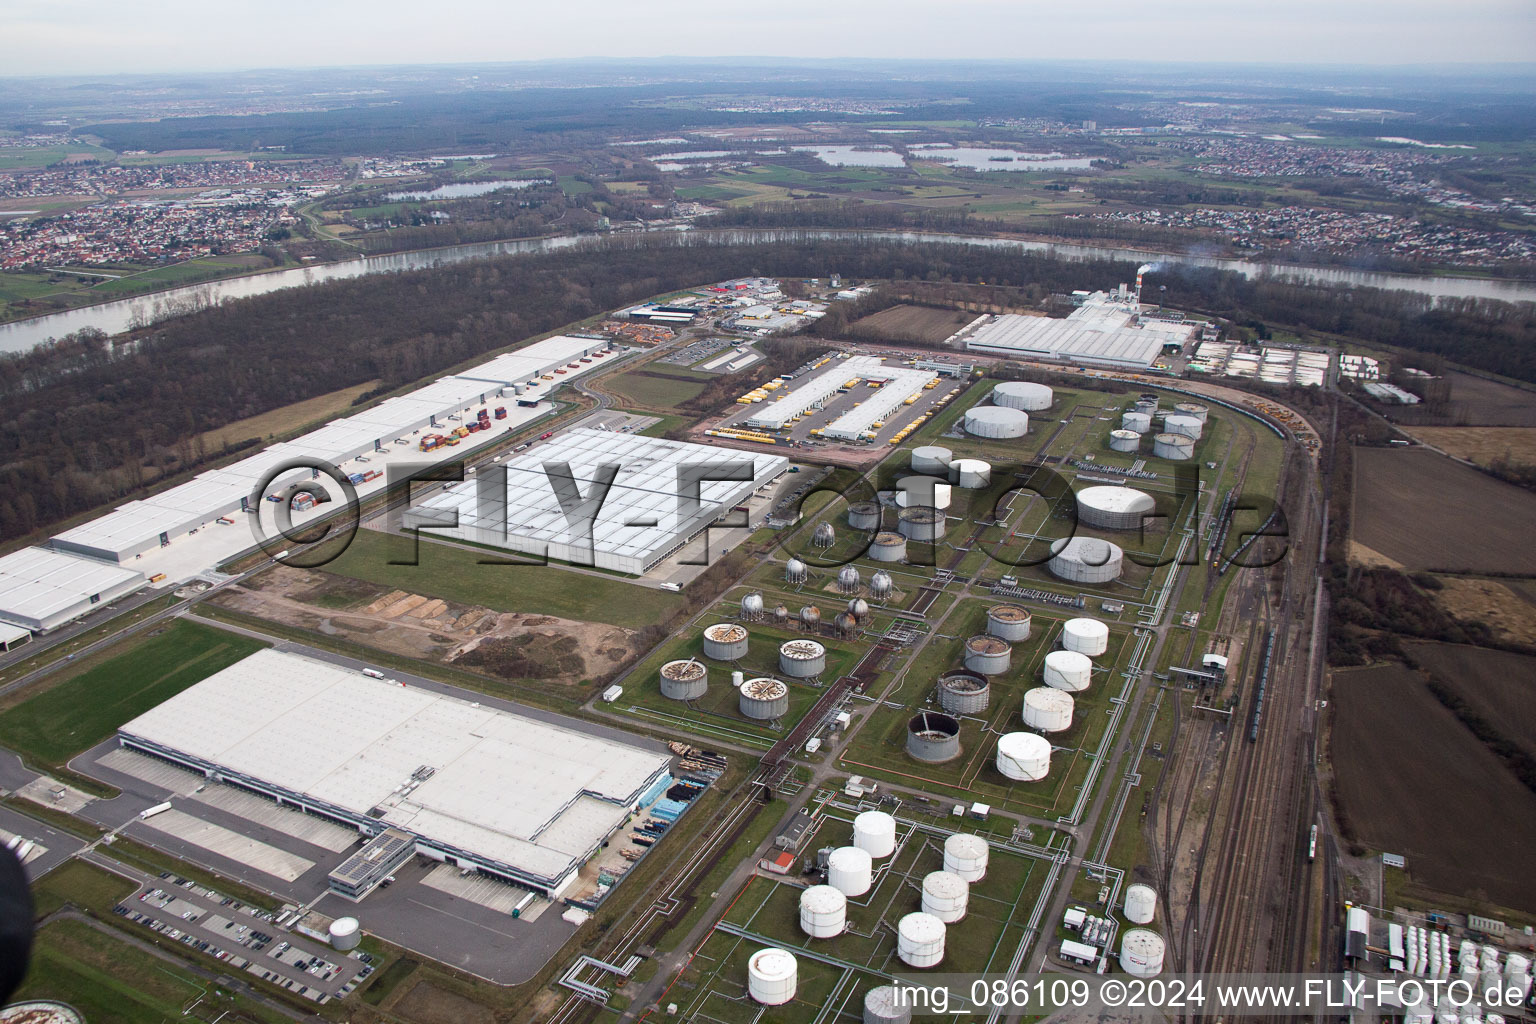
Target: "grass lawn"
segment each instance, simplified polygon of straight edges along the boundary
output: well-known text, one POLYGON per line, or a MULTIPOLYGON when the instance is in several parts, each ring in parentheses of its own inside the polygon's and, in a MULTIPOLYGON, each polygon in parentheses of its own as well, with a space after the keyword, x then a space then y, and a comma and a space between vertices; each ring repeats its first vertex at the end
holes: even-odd
POLYGON ((0 714, 0 743, 49 765, 61 765, 80 752, 111 736, 116 727, 183 691, 195 683, 266 646, 258 641, 180 620, 153 635, 133 639, 126 650, 71 677, 0 714))
POLYGON ((673 409, 698 396, 712 376, 679 368, 653 365, 643 370, 627 372, 603 382, 607 389, 624 397, 626 403, 644 409, 673 409))
POLYGON ((68 904, 109 915, 113 906, 134 892, 136 886, 127 879, 80 860, 70 860, 41 878, 32 888, 35 907, 34 917, 40 919, 68 904))
POLYGON ((479 562, 497 557, 493 554, 424 541, 420 546, 419 565, 391 565, 389 561, 411 558, 412 540, 361 529, 348 549, 336 560, 324 566, 324 571, 424 595, 506 611, 534 612, 584 621, 604 622, 635 629, 667 618, 681 605, 683 597, 595 575, 539 565, 486 565, 479 562))

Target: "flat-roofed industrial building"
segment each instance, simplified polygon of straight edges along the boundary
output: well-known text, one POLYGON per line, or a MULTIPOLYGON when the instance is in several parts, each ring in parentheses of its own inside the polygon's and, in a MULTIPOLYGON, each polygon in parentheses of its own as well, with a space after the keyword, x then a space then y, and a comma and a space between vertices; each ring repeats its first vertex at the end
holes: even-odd
MULTIPOLYGON (((146 576, 138 571, 41 548, 27 548, 0 558, 0 621, 33 633, 51 630, 114 600, 137 591, 146 584, 146 576)), ((12 630, 0 631, 8 647, 24 640, 12 630)))
MULTIPOLYGON (((222 670, 120 727, 119 743, 378 837, 391 827, 414 838, 416 853, 509 881, 557 899, 576 880, 579 869, 628 820, 633 809, 669 784, 671 757, 661 751, 384 680, 289 653, 264 650, 222 670)), ((365 890, 379 880, 355 870, 350 882, 365 890)))
POLYGON ((1097 292, 1085 298, 1080 306, 1064 319, 1010 314, 996 315, 974 329, 964 342, 964 348, 1017 358, 1139 369, 1150 367, 1161 354, 1165 345, 1181 347, 1193 339, 1201 324, 1142 318, 1133 302, 1097 292))

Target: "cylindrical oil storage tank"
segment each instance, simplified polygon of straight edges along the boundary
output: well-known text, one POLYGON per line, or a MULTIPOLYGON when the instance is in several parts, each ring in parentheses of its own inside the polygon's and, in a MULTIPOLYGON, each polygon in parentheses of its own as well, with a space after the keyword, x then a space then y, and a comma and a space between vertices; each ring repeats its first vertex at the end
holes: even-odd
POLYGON ((660 687, 662 695, 671 699, 682 700, 693 700, 702 697, 707 690, 707 666, 702 662, 694 659, 673 660, 663 665, 660 671, 660 687))
POLYGON ((789 694, 787 685, 781 681, 770 677, 759 677, 745 681, 740 691, 739 707, 742 714, 751 719, 765 721, 782 717, 789 710, 789 694))
POLYGON ((735 661, 745 657, 748 652, 748 632, 743 626, 733 623, 717 623, 706 628, 703 635, 703 653, 712 660, 727 661, 735 661))
POLYGON ((1079 692, 1088 688, 1091 682, 1092 663, 1087 655, 1074 651, 1063 650, 1047 653, 1043 670, 1043 680, 1048 687, 1069 692, 1079 692))
POLYGON ((1011 648, 1008 643, 994 636, 984 634, 971 637, 966 641, 964 663, 966 669, 984 675, 997 675, 1007 672, 1011 663, 1011 648))
POLYGON ((830 548, 835 542, 835 531, 831 523, 821 522, 814 530, 812 541, 813 545, 822 548, 830 548))
POLYGON ((1203 423, 1208 422, 1209 410, 1205 405, 1193 402, 1181 402, 1174 405, 1173 412, 1178 415, 1193 417, 1203 423))
POLYGON ((897 481, 894 495, 897 506, 903 509, 911 507, 924 507, 934 509, 947 509, 952 503, 952 488, 947 477, 934 477, 923 475, 904 476, 897 481))
POLYGON ((1076 504, 1079 521, 1088 526, 1113 530, 1126 530, 1141 529, 1147 517, 1155 513, 1156 501, 1144 492, 1127 486, 1111 485, 1099 485, 1085 488, 1076 494, 1076 504))
POLYGON ((959 735, 960 723, 953 716, 939 712, 923 711, 909 719, 906 752, 917 760, 927 763, 942 763, 959 756, 961 752, 959 735))
POLYGON ((888 813, 880 811, 864 811, 855 817, 853 827, 853 846, 868 852, 873 859, 880 859, 891 855, 895 849, 896 827, 895 819, 888 813))
POLYGON ((789 951, 774 947, 757 950, 748 960, 748 994, 757 1003, 767 1006, 777 1006, 790 1002, 795 996, 797 985, 797 961, 789 951))
POLYGON ((913 450, 911 458, 911 468, 915 473, 934 476, 947 476, 953 456, 951 449, 939 446, 920 446, 913 450))
POLYGON ((872 989, 865 995, 862 1024, 910 1024, 912 1013, 911 1001, 899 999, 894 986, 882 985, 872 989))
POLYGON ((921 910, 938 918, 946 924, 956 923, 964 918, 968 905, 969 885, 963 878, 947 871, 940 870, 928 873, 924 878, 921 891, 921 910))
POLYGON ((998 741, 996 763, 999 772, 1008 778, 1018 781, 1039 781, 1048 775, 1050 763, 1051 745, 1043 736, 1033 733, 1016 732, 1003 735, 998 741))
POLYGON ((355 917, 346 916, 334 919, 329 926, 328 933, 331 945, 338 951, 348 951, 356 948, 360 944, 361 934, 359 922, 355 917))
POLYGON ((1065 650, 1078 652, 1091 657, 1103 655, 1107 650, 1109 638, 1109 630, 1105 624, 1095 619, 1083 617, 1068 620, 1063 626, 1062 645, 1065 650))
POLYGON ((741 617, 747 621, 756 621, 761 618, 764 610, 764 601, 761 593, 749 593, 741 599, 741 617))
POLYGON ((821 675, 826 669, 826 648, 817 641, 805 639, 796 639, 788 641, 781 645, 779 656, 780 671, 788 677, 802 679, 814 678, 821 675))
POLYGON ((1048 409, 1054 401, 1054 392, 1049 386, 1031 382, 1005 382, 995 386, 990 396, 994 406, 1027 411, 1039 411, 1048 409))
POLYGON ((1060 732, 1072 726, 1075 703, 1071 693, 1053 687, 1036 687, 1027 691, 1023 699, 1022 720, 1026 726, 1044 733, 1060 732))
POLYGON ((956 670, 940 676, 937 683, 938 703, 944 711, 957 715, 974 715, 983 713, 990 704, 990 684, 985 676, 971 671, 956 670))
POLYGON ((809 631, 818 631, 821 620, 821 613, 817 607, 808 605, 803 607, 799 613, 799 620, 802 628, 809 631))
POLYGON ((1133 453, 1139 451, 1142 435, 1139 431, 1123 428, 1110 431, 1108 446, 1111 451, 1133 453))
POLYGON ((1175 414, 1169 414, 1164 421, 1164 428, 1165 432, 1183 435, 1197 441, 1203 433, 1203 423, 1195 417, 1175 414))
POLYGON ((847 895, 836 887, 824 884, 811 886, 802 892, 799 903, 800 925, 803 931, 812 938, 830 938, 841 934, 846 926, 847 895))
POLYGON ((1134 411, 1151 417, 1157 412, 1159 405, 1159 399, 1155 396, 1143 396, 1139 398, 1134 407, 1134 411))
POLYGON ((1147 413, 1138 411, 1128 411, 1122 415, 1121 428, 1141 434, 1145 433, 1150 430, 1152 422, 1151 415, 1147 413))
POLYGON ((1011 643, 1019 642, 1029 639, 1032 619, 1030 612, 1021 606, 1012 604, 1001 604, 989 608, 987 614, 987 633, 1011 643))
POLYGON ((887 600, 892 594, 894 587, 893 579, 890 574, 882 570, 874 573, 871 578, 870 585, 870 592, 871 598, 877 601, 887 600))
POLYGON ((844 594, 856 594, 861 587, 861 575, 856 567, 849 565, 842 568, 838 575, 838 584, 840 591, 844 594))
POLYGON ((849 600, 846 607, 846 611, 855 618, 862 619, 869 614, 869 603, 862 598, 855 597, 849 600))
POLYGON ((1134 928, 1126 931, 1122 937, 1120 959, 1121 967, 1128 974, 1138 977, 1149 977, 1161 973, 1164 964, 1165 946, 1163 938, 1156 933, 1144 928, 1134 928))
POLYGON ((1179 461, 1192 459, 1194 447, 1194 440, 1186 435, 1176 433, 1167 432, 1157 434, 1153 440, 1153 454, 1160 458, 1179 461))
POLYGON ((891 563, 904 561, 907 554, 907 540, 902 534, 886 531, 882 531, 876 535, 871 544, 869 551, 869 557, 873 560, 891 563))
POLYGON ((983 489, 990 483, 991 467, 989 463, 978 459, 962 458, 952 462, 950 468, 950 478, 952 483, 962 489, 983 489))
POLYGON ((858 530, 878 530, 881 524, 881 510, 878 502, 870 501, 860 501, 850 505, 847 516, 848 523, 851 528, 858 530))
POLYGON ((786 565, 786 581, 793 584, 806 582, 808 575, 806 564, 798 558, 791 558, 786 565))
POLYGON ((827 871, 827 883, 850 897, 860 896, 868 892, 872 883, 872 858, 868 852, 853 846, 835 848, 829 856, 827 871))
POLYGON ((1128 887, 1125 894, 1124 915, 1128 921, 1140 925, 1150 924, 1154 921, 1157 897, 1155 890, 1150 886, 1138 883, 1128 887))
POLYGON ((1051 545, 1052 556, 1048 563, 1049 570, 1059 578, 1073 582, 1091 584, 1107 583, 1118 579, 1122 571, 1123 551, 1118 545, 1096 538, 1083 536, 1055 540, 1051 545))
POLYGON ((945 841, 943 858, 944 870, 954 874, 970 884, 985 878, 989 857, 989 844, 979 836, 970 834, 952 834, 945 841))
POLYGON ((938 965, 943 960, 946 927, 943 921, 931 914, 922 911, 903 916, 898 923, 898 957, 909 966, 917 968, 926 968, 938 965))
POLYGON ((1009 408, 993 406, 979 406, 969 410, 964 414, 963 425, 966 432, 975 436, 994 439, 1011 439, 1025 436, 1028 430, 1029 418, 1026 412, 1009 408))
POLYGON ((925 541, 937 541, 945 535, 946 522, 944 513, 936 508, 918 506, 905 508, 900 511, 898 519, 898 531, 909 540, 925 541))

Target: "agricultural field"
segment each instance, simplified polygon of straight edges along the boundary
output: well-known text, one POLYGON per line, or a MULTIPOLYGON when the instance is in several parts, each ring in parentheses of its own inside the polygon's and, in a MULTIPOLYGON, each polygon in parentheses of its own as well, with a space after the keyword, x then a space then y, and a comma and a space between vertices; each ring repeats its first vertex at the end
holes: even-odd
POLYGON ((193 684, 267 646, 259 641, 183 620, 178 620, 112 648, 113 656, 95 662, 0 713, 0 744, 50 765, 62 765, 73 756, 110 737, 119 725, 171 698, 193 684))
POLYGON ((1463 622, 1483 624, 1503 641, 1536 647, 1536 597, 1526 581, 1502 581, 1473 577, 1439 576, 1439 589, 1433 592, 1436 602, 1452 617, 1463 622))
POLYGON ((914 342, 932 344, 940 343, 975 319, 977 314, 960 311, 901 304, 862 318, 851 325, 851 330, 857 337, 878 341, 914 342))
POLYGON ((1457 371, 1449 371, 1446 376, 1450 384, 1450 394, 1447 402, 1430 405, 1388 407, 1385 411, 1388 419, 1407 426, 1433 426, 1536 427, 1536 389, 1516 386, 1457 371))
POLYGON ((1536 532, 1536 496, 1427 450, 1355 448, 1352 540, 1393 565, 1411 570, 1536 574, 1536 548, 1529 540, 1536 532))
POLYGON ((1512 652, 1441 643, 1414 643, 1408 647, 1422 670, 1441 679, 1475 713, 1531 757, 1536 758, 1536 657, 1512 652))
POLYGON ((1536 861, 1536 797, 1428 690, 1418 672, 1397 664, 1336 672, 1333 687, 1331 756, 1335 771, 1336 800, 1348 834, 1371 849, 1402 854, 1414 882, 1444 893, 1478 894, 1494 904, 1529 913, 1536 912, 1536 879, 1527 868, 1536 861))
POLYGON ((1412 436, 1449 454, 1485 466, 1501 461, 1529 465, 1536 464, 1536 427, 1468 427, 1413 427, 1408 429, 1412 436))

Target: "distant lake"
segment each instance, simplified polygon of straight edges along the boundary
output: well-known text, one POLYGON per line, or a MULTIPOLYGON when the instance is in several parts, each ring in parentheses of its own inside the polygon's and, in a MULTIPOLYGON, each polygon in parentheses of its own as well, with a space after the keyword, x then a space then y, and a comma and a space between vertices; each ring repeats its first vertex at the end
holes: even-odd
POLYGON ((875 148, 862 148, 849 145, 829 145, 812 147, 794 147, 797 152, 811 152, 823 162, 833 166, 878 167, 905 167, 905 162, 902 156, 883 147, 875 148))
POLYGON ((977 171, 1013 171, 1018 172, 1072 170, 1084 170, 1091 168, 1091 158, 1070 158, 1061 153, 1031 153, 999 148, 956 147, 939 144, 920 144, 910 147, 913 159, 941 161, 945 164, 977 171))
POLYGON ((549 179, 519 179, 515 180, 447 184, 430 190, 396 192, 386 194, 384 198, 390 202, 417 201, 469 198, 499 191, 520 189, 539 184, 549 184, 549 179))

